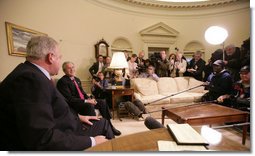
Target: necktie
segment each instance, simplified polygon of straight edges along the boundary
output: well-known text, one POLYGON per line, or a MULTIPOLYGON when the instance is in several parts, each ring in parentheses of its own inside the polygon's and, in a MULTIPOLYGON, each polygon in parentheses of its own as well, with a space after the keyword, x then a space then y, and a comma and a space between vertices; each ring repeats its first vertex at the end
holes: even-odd
POLYGON ((76 79, 72 79, 73 83, 74 83, 77 90, 81 99, 84 100, 84 96, 81 91, 76 81, 74 80, 76 79))

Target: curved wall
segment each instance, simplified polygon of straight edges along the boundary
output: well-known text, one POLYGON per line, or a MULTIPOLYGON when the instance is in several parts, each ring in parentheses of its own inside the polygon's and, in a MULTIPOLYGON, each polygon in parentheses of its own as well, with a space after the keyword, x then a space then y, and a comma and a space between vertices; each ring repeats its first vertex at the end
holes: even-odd
MULTIPOLYGON (((153 12, 150 8, 146 8, 141 12, 142 7, 126 5, 127 1, 123 0, 122 2, 114 0, 45 0, 41 1, 37 0, 0 0, 0 7, 0 82, 4 79, 10 71, 14 69, 19 62, 24 62, 25 58, 12 56, 8 55, 5 26, 4 22, 6 21, 35 30, 46 33, 60 42, 63 57, 62 62, 69 60, 75 62, 77 69, 77 76, 84 80, 88 80, 90 75, 88 71, 89 66, 95 61, 95 51, 94 46, 99 40, 103 38, 111 45, 117 37, 123 36, 129 40, 135 53, 138 53, 144 46, 139 32, 144 29, 159 22, 163 22, 180 33, 177 40, 173 46, 177 46, 181 50, 190 42, 195 40, 201 43, 205 46, 205 59, 207 60, 212 52, 221 47, 209 45, 204 39, 204 33, 207 28, 212 25, 219 25, 225 27, 230 35, 224 44, 234 44, 240 46, 243 40, 247 39, 250 35, 251 24, 249 3, 243 2, 236 6, 214 8, 205 10, 192 9, 186 12, 174 10, 175 14, 172 14, 165 9, 160 9, 153 12), (149 9, 150 15, 146 14, 149 9), (209 12, 214 9, 213 13, 209 12)), ((60 71, 59 75, 55 76, 58 78, 62 76, 64 72, 60 71)))

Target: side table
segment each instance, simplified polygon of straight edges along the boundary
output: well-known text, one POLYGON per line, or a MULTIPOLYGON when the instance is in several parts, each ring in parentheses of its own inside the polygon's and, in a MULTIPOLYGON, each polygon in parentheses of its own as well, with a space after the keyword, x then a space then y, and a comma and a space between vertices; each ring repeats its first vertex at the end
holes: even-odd
POLYGON ((131 96, 131 100, 133 103, 134 99, 134 89, 132 88, 122 87, 124 88, 116 88, 113 86, 110 87, 106 89, 106 90, 111 93, 112 99, 112 110, 113 120, 114 118, 114 114, 116 103, 116 99, 117 97, 126 96, 131 96))

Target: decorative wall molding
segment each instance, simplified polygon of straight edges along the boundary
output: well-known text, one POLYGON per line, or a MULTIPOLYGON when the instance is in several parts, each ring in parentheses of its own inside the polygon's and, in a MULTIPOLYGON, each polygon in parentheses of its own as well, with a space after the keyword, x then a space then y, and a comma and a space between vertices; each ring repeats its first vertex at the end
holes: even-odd
POLYGON ((185 51, 195 51, 199 50, 203 52, 205 51, 205 47, 201 42, 197 41, 191 41, 185 45, 184 50, 185 51))
POLYGON ((162 22, 158 22, 160 23, 155 24, 144 29, 139 32, 141 36, 143 42, 148 43, 161 43, 172 44, 176 41, 179 34, 179 32, 172 28, 162 22))
POLYGON ((103 8, 121 13, 144 16, 157 16, 169 18, 169 17, 174 18, 174 17, 179 18, 196 18, 212 16, 218 16, 224 14, 231 14, 238 13, 242 11, 250 11, 250 0, 211 0, 204 2, 175 3, 171 2, 167 2, 152 0, 85 0, 93 4, 103 8))
POLYGON ((129 52, 132 52, 132 46, 129 40, 125 37, 119 37, 117 38, 113 41, 113 42, 111 46, 111 50, 112 52, 121 51, 125 50, 129 52))
POLYGON ((219 6, 221 7, 224 5, 228 5, 233 4, 240 1, 250 1, 248 0, 212 0, 196 2, 168 2, 153 0, 117 0, 119 1, 123 1, 128 3, 132 5, 140 6, 144 7, 161 8, 179 8, 183 9, 198 8, 202 8, 215 7, 219 6))

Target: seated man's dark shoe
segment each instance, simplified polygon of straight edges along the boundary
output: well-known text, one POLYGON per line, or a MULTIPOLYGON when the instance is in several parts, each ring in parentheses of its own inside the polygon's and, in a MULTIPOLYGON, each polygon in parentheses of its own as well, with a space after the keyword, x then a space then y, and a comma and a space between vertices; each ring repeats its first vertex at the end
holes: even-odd
POLYGON ((114 135, 117 136, 121 135, 121 132, 114 127, 112 125, 112 130, 114 135))

